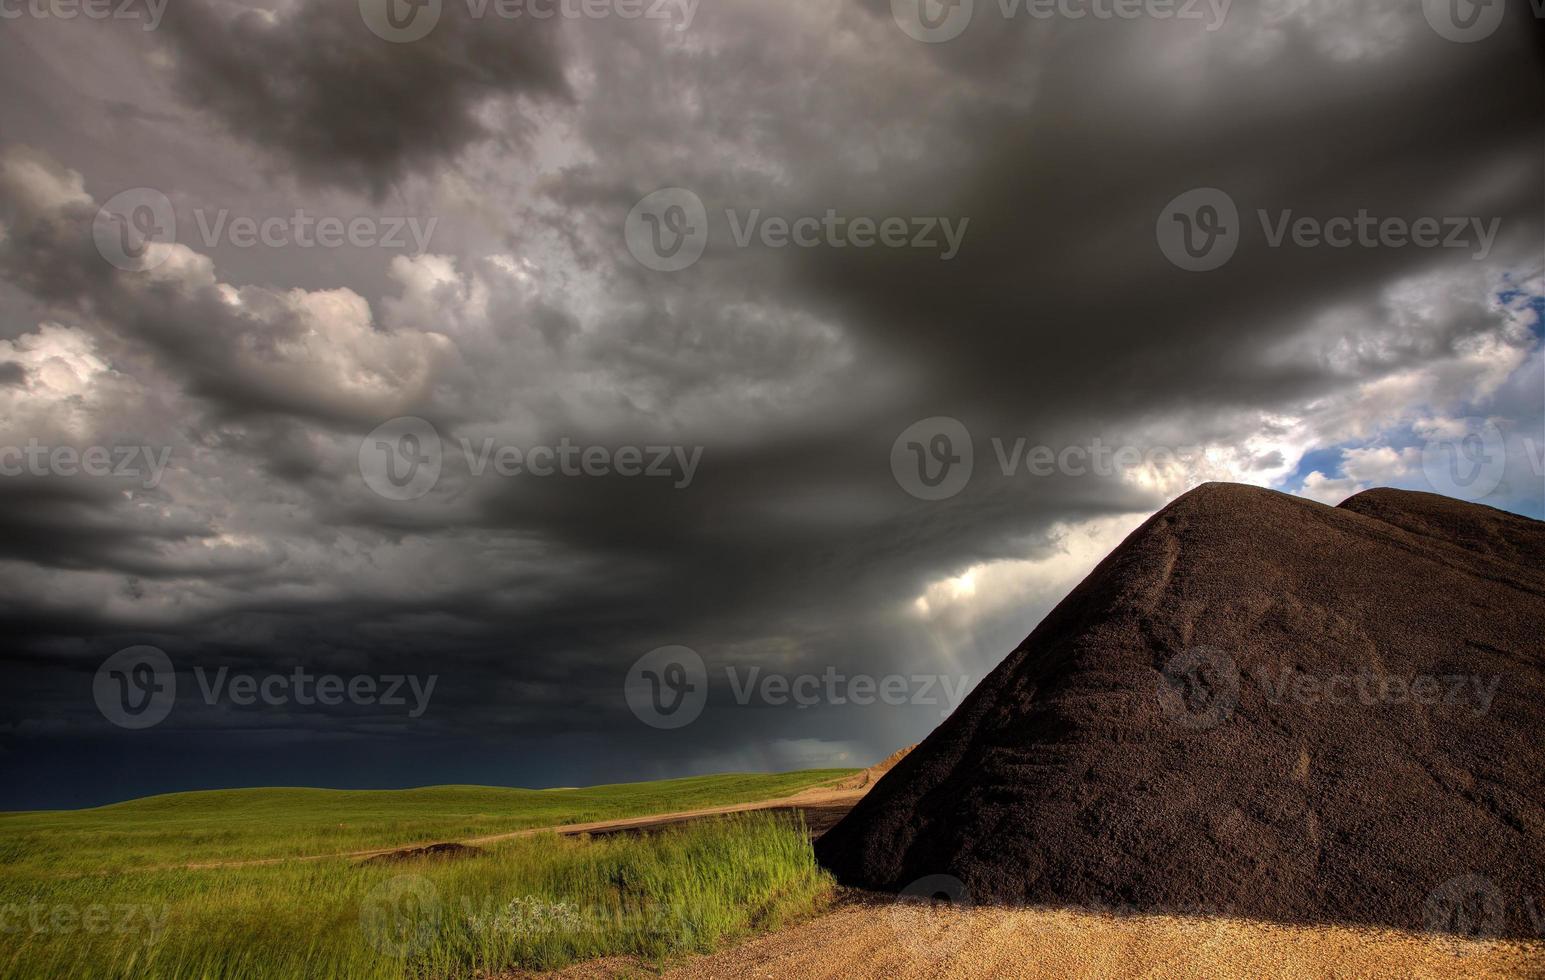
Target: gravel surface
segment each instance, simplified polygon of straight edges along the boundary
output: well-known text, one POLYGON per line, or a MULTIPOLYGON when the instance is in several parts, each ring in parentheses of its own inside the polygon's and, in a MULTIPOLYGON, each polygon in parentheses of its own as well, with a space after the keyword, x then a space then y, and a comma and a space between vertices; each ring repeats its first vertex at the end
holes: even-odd
POLYGON ((1541 938, 1545 919, 1545 523, 1429 494, 1372 490, 1336 508, 1258 488, 1213 484, 1189 493, 1155 516, 1109 556, 933 734, 886 775, 816 847, 819 858, 847 885, 891 893, 919 887, 986 905, 1121 909, 1153 914, 1222 916, 1292 924, 1361 925, 1489 938, 1541 938))
MULTIPOLYGON (((1344 927, 1285 926, 1230 919, 1191 919, 1163 916, 1117 917, 1064 910, 1008 909, 935 909, 902 906, 871 899, 846 902, 827 915, 712 955, 692 958, 663 973, 672 980, 773 978, 795 980, 909 980, 927 978, 1109 978, 1113 977, 1226 978, 1337 977, 1354 978, 1512 978, 1545 976, 1545 945, 1510 942, 1487 942, 1344 927)), ((655 969, 633 960, 617 958, 580 965, 548 976, 565 980, 594 980, 655 975, 655 969)))

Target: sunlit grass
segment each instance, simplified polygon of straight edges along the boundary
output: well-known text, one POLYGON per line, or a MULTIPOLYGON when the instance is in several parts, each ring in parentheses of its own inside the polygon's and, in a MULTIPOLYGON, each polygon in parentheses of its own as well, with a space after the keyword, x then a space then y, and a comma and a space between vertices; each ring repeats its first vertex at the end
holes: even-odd
POLYGON ((848 775, 852 770, 812 770, 779 774, 736 774, 563 790, 534 790, 464 786, 446 786, 404 791, 343 791, 312 789, 254 789, 171 794, 88 810, 0 814, 0 876, 39 872, 87 874, 179 864, 336 853, 408 844, 467 839, 521 829, 696 809, 782 797, 848 775))
POLYGON ((802 823, 786 815, 753 814, 705 821, 650 835, 588 839, 545 835, 515 839, 469 857, 361 864, 344 860, 201 870, 181 869, 63 877, 32 871, 0 878, 0 977, 148 977, 152 978, 469 977, 519 968, 544 969, 600 955, 629 954, 655 961, 690 952, 707 952, 728 939, 808 915, 828 901, 833 883, 814 861, 802 823))

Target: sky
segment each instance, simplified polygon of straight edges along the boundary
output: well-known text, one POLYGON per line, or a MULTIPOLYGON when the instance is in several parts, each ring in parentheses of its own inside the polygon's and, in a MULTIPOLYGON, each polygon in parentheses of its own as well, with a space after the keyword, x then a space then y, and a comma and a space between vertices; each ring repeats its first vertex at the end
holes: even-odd
POLYGON ((710 0, 0 1, 0 718, 0 809, 83 807, 161 792, 240 786, 586 785, 720 772, 864 766, 924 737, 1122 537, 1187 489, 1215 479, 1254 484, 1332 504, 1376 485, 1437 492, 1545 519, 1545 27, 1532 0, 1184 0, 710 0))

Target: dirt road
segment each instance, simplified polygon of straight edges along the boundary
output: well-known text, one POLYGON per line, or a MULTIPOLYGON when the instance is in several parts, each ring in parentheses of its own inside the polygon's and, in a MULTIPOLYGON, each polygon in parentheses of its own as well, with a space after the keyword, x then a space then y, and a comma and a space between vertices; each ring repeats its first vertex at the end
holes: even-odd
MULTIPOLYGON (((706 980, 725 977, 815 980, 973 978, 1255 978, 1294 976, 1380 978, 1545 977, 1545 944, 1475 942, 1381 930, 1337 927, 1294 927, 1239 920, 1143 916, 1117 917, 1064 910, 1018 909, 938 910, 866 898, 847 901, 815 920, 752 940, 713 955, 691 958, 662 974, 673 980, 706 980)), ((594 980, 654 973, 635 960, 618 958, 582 964, 546 977, 550 980, 594 980)))

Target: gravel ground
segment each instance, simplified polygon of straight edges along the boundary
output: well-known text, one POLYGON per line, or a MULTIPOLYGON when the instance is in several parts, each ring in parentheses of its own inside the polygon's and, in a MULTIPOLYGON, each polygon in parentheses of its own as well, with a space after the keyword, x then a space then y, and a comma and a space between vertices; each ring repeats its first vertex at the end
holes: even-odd
MULTIPOLYGON (((677 980, 704 978, 796 978, 810 980, 946 978, 1258 978, 1301 977, 1417 978, 1545 977, 1545 943, 1470 941, 1376 929, 1329 926, 1299 927, 1232 919, 1189 919, 1167 916, 1117 917, 1065 910, 1017 909, 932 909, 857 898, 812 921, 754 939, 721 952, 677 963, 662 975, 677 980)), ((583 964, 545 977, 578 980, 656 975, 655 970, 636 961, 618 958, 583 964)))

